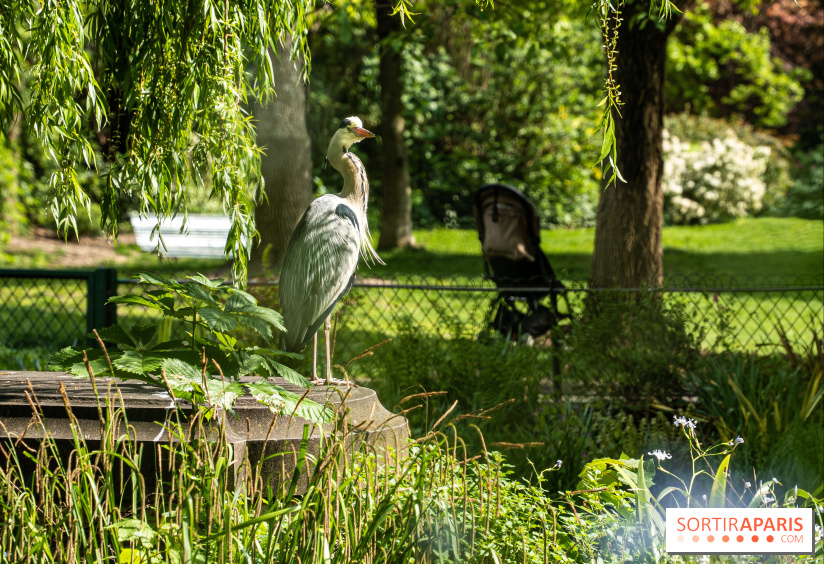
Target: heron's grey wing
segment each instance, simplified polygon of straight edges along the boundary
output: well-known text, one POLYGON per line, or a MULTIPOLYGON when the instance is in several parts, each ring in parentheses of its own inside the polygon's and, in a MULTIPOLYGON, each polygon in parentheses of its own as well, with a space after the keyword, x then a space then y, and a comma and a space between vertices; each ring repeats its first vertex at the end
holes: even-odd
POLYGON ((315 200, 307 210, 296 228, 288 245, 280 280, 280 298, 285 326, 287 331, 284 341, 286 350, 299 351, 303 349, 329 314, 337 301, 349 286, 357 264, 360 244, 356 217, 341 198, 333 195, 326 195, 315 200))

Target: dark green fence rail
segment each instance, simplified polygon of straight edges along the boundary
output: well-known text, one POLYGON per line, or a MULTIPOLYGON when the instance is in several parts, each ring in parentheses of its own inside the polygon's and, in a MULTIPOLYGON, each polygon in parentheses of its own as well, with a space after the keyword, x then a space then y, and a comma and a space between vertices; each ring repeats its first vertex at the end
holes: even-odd
POLYGON ((51 346, 55 348, 82 343, 84 339, 93 344, 86 336, 95 329, 108 326, 116 322, 116 306, 106 303, 108 299, 116 295, 118 282, 116 269, 101 269, 91 270, 0 270, 0 344, 10 348, 21 348, 31 346, 51 346))

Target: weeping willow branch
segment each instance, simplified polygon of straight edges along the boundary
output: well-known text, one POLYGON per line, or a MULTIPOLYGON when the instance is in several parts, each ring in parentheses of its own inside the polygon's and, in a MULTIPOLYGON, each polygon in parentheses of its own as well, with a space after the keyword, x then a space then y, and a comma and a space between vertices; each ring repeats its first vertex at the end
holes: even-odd
POLYGON ((243 285, 247 275, 248 251, 255 235, 252 195, 261 182, 259 152, 251 119, 245 108, 251 95, 266 102, 275 92, 271 53, 288 38, 293 38, 291 57, 303 56, 305 74, 310 70, 306 16, 312 5, 311 0, 182 0, 47 0, 40 2, 0 0, 0 128, 6 133, 16 113, 24 114, 45 153, 57 167, 50 179, 51 210, 61 232, 77 231, 76 215, 89 209, 89 198, 78 181, 78 170, 94 169, 104 178, 101 227, 115 239, 118 235, 119 209, 116 203, 119 195, 137 195, 140 215, 162 219, 185 213, 187 186, 208 185, 233 222, 225 250, 234 254, 234 280, 243 285), (19 88, 21 81, 31 85, 31 97, 24 101, 19 88))

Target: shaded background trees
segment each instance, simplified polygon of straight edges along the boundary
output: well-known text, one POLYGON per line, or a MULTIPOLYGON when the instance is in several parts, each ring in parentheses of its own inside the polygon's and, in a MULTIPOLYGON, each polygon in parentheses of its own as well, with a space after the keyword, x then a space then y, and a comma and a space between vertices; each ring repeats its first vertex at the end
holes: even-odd
MULTIPOLYGON (((394 119, 403 120, 409 183, 402 165, 395 171, 379 152, 390 144, 386 133, 381 142, 360 148, 374 188, 369 220, 378 232, 390 222, 401 229, 386 229, 381 245, 388 248, 410 240, 409 227, 471 226, 470 195, 485 182, 508 182, 525 191, 537 205, 543 225, 557 227, 594 226, 601 189, 601 170, 592 166, 598 156, 597 103, 601 96, 605 66, 597 24, 578 3, 513 2, 483 11, 472 3, 450 1, 417 6, 414 25, 379 33, 374 3, 358 1, 347 4, 314 6, 308 38, 314 58, 308 86, 298 86, 297 76, 280 81, 285 87, 306 95, 306 124, 311 144, 311 187, 314 194, 339 190, 336 177, 320 170, 328 139, 341 118, 355 114, 380 133, 386 125, 382 110, 381 45, 399 59, 401 104, 394 119), (403 188, 385 187, 384 173, 403 188), (404 194, 400 205, 383 194, 404 194), (399 211, 394 219, 381 209, 399 211)), ((716 151, 706 132, 746 144, 757 159, 735 178, 765 188, 762 195, 738 193, 746 182, 729 181, 731 197, 750 202, 740 214, 799 214, 817 218, 824 213, 816 182, 821 169, 822 50, 824 17, 820 4, 787 0, 773 4, 711 0, 688 10, 670 38, 666 66, 664 125, 671 135, 660 149, 664 165, 688 161, 696 151, 716 151)), ((0 150, 1 158, 14 163, 13 181, 2 184, 3 219, 11 230, 52 223, 42 204, 50 189, 48 178, 61 167, 43 156, 30 122, 19 121, 0 150)), ((737 215, 712 212, 712 170, 664 182, 663 215, 670 222, 720 221, 737 215)), ((285 189, 255 213, 297 216, 308 200, 307 163, 296 172, 273 173, 270 190, 285 176, 302 178, 300 190, 285 189), (284 200, 281 210, 267 209, 287 194, 296 201, 284 200)), ((92 230, 113 212, 105 177, 78 169, 78 181, 91 197, 92 222, 79 222, 80 230, 92 230)), ((190 211, 221 210, 222 202, 209 202, 214 178, 207 174, 202 185, 185 186, 190 211)), ((261 215, 262 248, 284 246, 291 224, 261 215)), ((278 142, 286 143, 286 128, 277 133, 262 120, 258 132, 272 159, 278 142), (271 134, 285 135, 281 140, 262 138, 271 134)), ((639 15, 623 25, 629 39, 644 10, 645 3, 626 5, 639 15)), ((644 88, 630 72, 621 76, 627 104, 632 88, 644 88)), ((120 212, 135 208, 135 199, 115 202, 120 212)), ((104 132, 97 149, 111 147, 104 132)), ((286 92, 275 104, 293 104, 286 92)), ((151 184, 132 190, 133 195, 152 189, 151 184)), ((237 198, 244 192, 224 183, 237 198)), ((288 115, 300 115, 299 101, 288 115)), ((288 146, 306 148, 305 140, 288 146)), ((282 110, 271 108, 274 120, 282 110)))

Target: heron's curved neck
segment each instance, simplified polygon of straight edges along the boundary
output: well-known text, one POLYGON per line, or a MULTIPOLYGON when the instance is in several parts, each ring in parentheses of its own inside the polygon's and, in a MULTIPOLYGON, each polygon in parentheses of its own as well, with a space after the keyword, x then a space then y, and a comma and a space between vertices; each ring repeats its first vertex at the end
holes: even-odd
POLYGON ((344 181, 344 186, 338 196, 348 201, 358 215, 359 223, 358 229, 361 239, 361 254, 367 262, 374 261, 384 264, 372 246, 367 217, 367 210, 369 191, 368 181, 364 165, 357 156, 349 151, 336 134, 330 144, 327 154, 327 159, 330 165, 342 174, 344 181))
POLYGON ((369 190, 368 181, 364 165, 357 156, 347 150, 333 138, 327 154, 327 158, 331 166, 341 173, 344 179, 344 186, 339 195, 361 209, 364 215, 367 209, 369 190))

